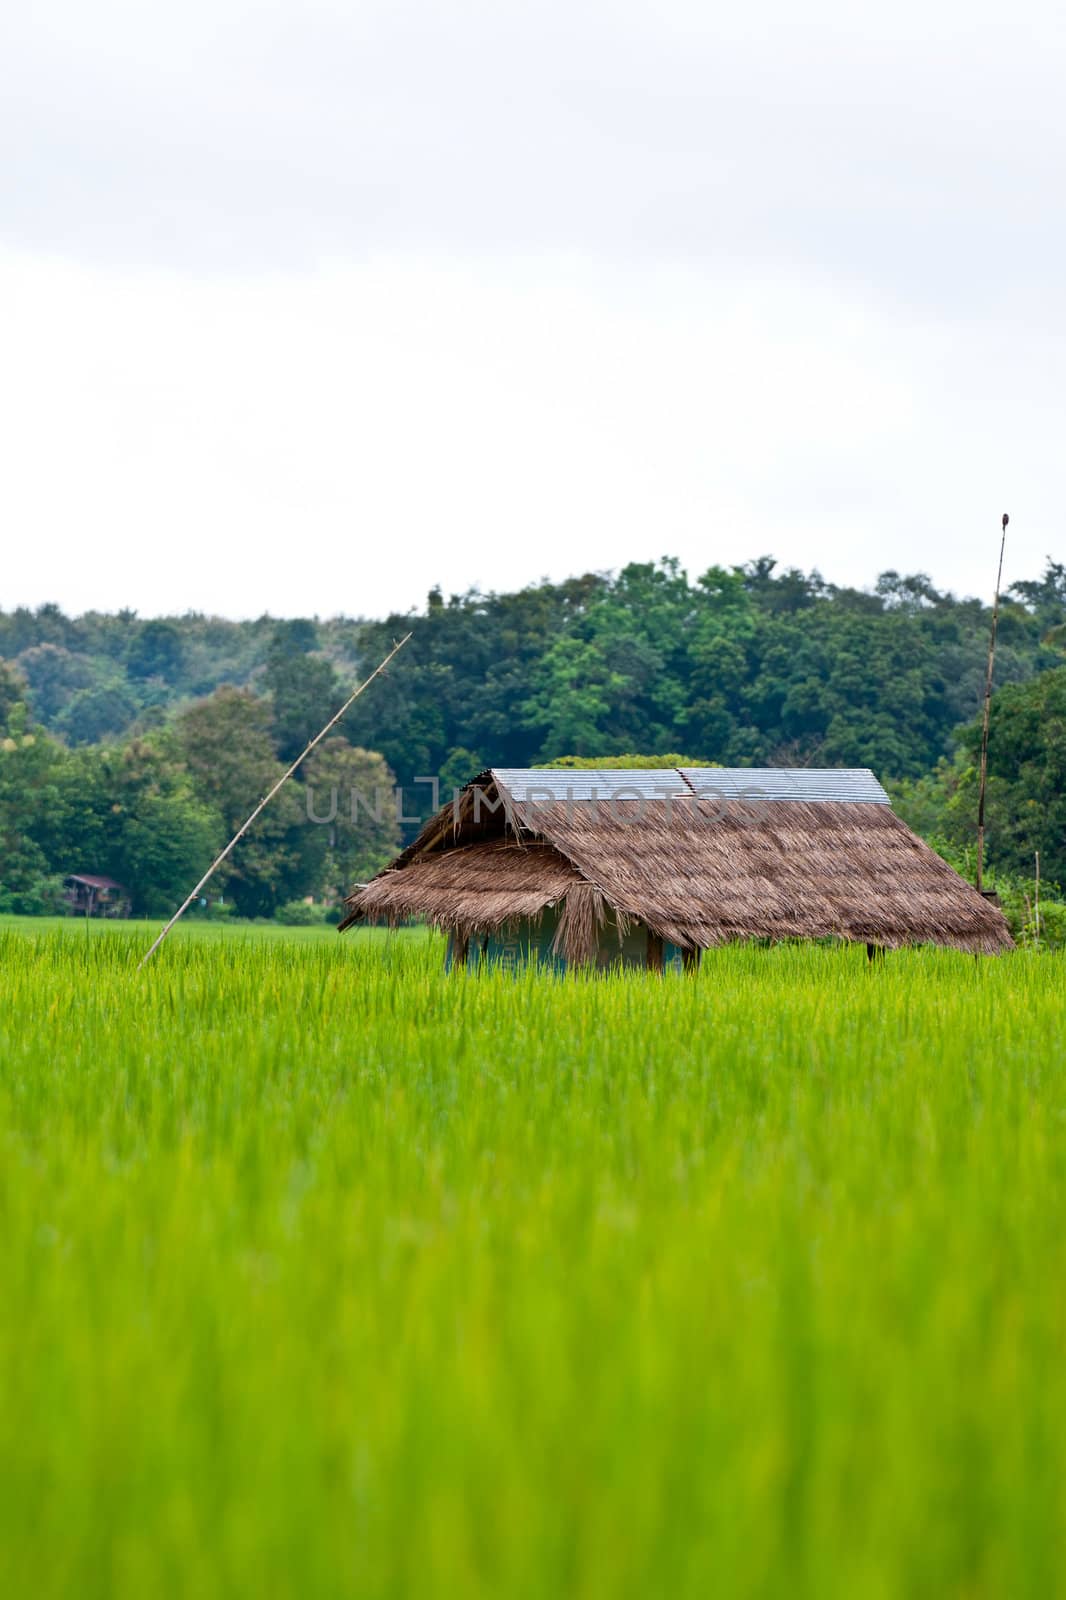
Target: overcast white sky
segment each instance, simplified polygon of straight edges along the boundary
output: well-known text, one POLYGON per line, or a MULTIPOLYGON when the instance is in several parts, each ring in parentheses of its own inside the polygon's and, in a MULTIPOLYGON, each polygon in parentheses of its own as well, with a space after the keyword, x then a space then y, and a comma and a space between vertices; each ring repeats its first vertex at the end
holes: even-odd
POLYGON ((920 569, 963 593, 990 590, 1001 510, 1012 513, 1007 581, 1066 555, 1066 207, 1066 13, 1060 4, 896 0, 890 5, 682 0, 277 1, 270 7, 231 0, 40 0, 5 8, 0 26, 0 606, 56 600, 68 609, 375 614, 421 604, 429 585, 502 587, 674 553, 694 572, 768 553, 841 582, 871 583, 882 568, 920 569))

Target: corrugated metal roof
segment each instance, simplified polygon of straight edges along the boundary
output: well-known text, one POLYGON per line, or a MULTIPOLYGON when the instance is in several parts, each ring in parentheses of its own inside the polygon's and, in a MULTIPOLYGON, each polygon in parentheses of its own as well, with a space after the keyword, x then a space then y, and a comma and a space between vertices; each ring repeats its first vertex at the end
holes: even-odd
POLYGON ((607 799, 624 791, 622 798, 660 799, 689 792, 681 774, 677 769, 547 769, 493 769, 493 776, 516 801, 580 800, 607 799))
POLYGON ((682 775, 697 793, 752 800, 790 800, 808 802, 832 802, 890 804, 888 795, 870 769, 748 768, 721 769, 682 768, 682 775))
POLYGON ((560 800, 588 801, 616 796, 653 799, 689 793, 746 800, 866 803, 889 805, 888 795, 869 769, 752 768, 687 768, 671 769, 492 769, 494 779, 518 802, 560 800))

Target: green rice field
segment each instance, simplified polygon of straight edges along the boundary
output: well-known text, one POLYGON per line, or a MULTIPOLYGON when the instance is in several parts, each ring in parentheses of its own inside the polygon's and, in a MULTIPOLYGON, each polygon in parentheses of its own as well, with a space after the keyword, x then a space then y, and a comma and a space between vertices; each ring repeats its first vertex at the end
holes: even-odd
POLYGON ((698 976, 445 975, 434 935, 181 927, 146 971, 135 971, 149 928, 0 922, 0 1574, 10 1597, 545 1597, 1045 1597, 1066 1591, 1066 957, 1024 951, 995 961, 919 949, 867 964, 864 949, 735 947, 710 954, 698 976))

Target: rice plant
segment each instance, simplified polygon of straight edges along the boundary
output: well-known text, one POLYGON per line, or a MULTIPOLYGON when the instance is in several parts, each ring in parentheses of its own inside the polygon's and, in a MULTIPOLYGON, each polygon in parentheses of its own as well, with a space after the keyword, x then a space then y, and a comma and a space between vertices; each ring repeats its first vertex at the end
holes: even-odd
POLYGON ((140 930, 9 925, 0 931, 0 1563, 17 1596, 848 1596, 1055 1594, 1066 1527, 1066 957, 1025 952, 993 960, 919 949, 868 964, 864 950, 808 946, 722 948, 689 977, 443 974, 440 943, 431 936, 182 929, 139 974, 140 930))

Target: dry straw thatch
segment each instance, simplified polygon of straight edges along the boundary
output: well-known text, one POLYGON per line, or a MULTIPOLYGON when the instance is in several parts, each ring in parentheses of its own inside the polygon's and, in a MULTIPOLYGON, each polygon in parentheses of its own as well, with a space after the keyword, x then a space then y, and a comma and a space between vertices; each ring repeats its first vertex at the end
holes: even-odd
MULTIPOLYGON (((603 894, 594 883, 581 881, 569 888, 563 900, 561 913, 552 945, 553 951, 563 955, 570 963, 579 964, 590 962, 594 959, 606 921, 607 905, 603 894)), ((627 930, 629 920, 620 912, 617 919, 617 933, 622 937, 627 930)))
MULTIPOLYGON (((562 903, 557 945, 572 961, 591 957, 608 906, 621 923, 636 922, 686 950, 747 938, 810 939, 829 936, 886 947, 928 942, 989 955, 1012 947, 1003 917, 883 804, 762 800, 720 802, 698 798, 600 801, 519 801, 498 790, 506 804, 475 819, 470 785, 457 808, 444 807, 393 865, 350 899, 346 922, 421 917, 461 934, 488 932, 537 917, 547 907, 562 903)), ((491 773, 475 781, 494 799, 491 773)))
POLYGON ((413 917, 424 918, 449 931, 476 934, 496 931, 510 924, 538 916, 546 907, 559 902, 571 887, 585 886, 581 874, 549 845, 500 837, 431 853, 384 872, 348 900, 349 915, 341 925, 342 930, 356 920, 377 920, 395 923, 413 917))

